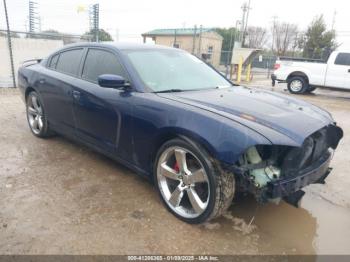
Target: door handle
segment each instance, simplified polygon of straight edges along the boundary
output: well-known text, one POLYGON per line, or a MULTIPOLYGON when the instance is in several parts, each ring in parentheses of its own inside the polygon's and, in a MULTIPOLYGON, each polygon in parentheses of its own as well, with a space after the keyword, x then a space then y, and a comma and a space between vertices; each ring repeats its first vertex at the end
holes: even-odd
POLYGON ((348 73, 350 73, 350 69, 348 69, 348 73))
POLYGON ((74 99, 79 100, 80 98, 80 92, 78 91, 73 91, 72 94, 74 99))
POLYGON ((44 84, 46 80, 43 78, 41 79, 39 79, 39 83, 42 84, 44 84))

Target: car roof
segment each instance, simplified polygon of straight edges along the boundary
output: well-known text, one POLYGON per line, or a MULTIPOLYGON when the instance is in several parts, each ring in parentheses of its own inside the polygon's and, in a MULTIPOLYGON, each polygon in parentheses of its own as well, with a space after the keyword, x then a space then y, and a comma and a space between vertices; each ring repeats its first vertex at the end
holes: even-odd
POLYGON ((178 49, 170 47, 160 45, 150 44, 135 43, 117 42, 80 42, 82 43, 77 43, 66 45, 61 49, 64 49, 74 47, 110 47, 115 48, 119 50, 126 50, 151 49, 161 49, 178 50, 178 49))

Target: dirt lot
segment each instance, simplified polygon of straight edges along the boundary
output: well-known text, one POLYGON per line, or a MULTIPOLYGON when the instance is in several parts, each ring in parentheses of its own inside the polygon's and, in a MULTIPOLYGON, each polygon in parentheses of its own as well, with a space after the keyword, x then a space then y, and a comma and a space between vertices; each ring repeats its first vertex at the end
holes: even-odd
POLYGON ((332 163, 334 169, 326 184, 311 186, 306 189, 307 193, 302 202, 302 208, 297 209, 286 204, 258 206, 250 197, 236 199, 226 216, 205 225, 194 226, 183 223, 166 211, 163 207, 152 185, 127 169, 100 155, 61 137, 43 140, 35 138, 30 132, 25 119, 25 108, 16 91, 0 89, 0 254, 254 254, 350 254, 350 176, 348 172, 350 167, 350 139, 347 135, 350 131, 350 94, 319 92, 315 95, 301 96, 299 97, 329 110, 346 133, 336 153, 332 163))

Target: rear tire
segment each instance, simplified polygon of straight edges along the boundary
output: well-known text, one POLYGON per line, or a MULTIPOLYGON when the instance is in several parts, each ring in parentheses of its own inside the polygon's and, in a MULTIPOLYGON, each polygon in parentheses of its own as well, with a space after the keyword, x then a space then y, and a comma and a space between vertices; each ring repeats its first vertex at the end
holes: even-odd
POLYGON ((288 79, 287 86, 290 93, 295 94, 301 94, 306 93, 309 87, 307 80, 303 77, 299 76, 295 76, 288 79))
POLYGON ((219 216, 223 214, 231 204, 235 191, 235 179, 233 174, 224 172, 216 161, 211 158, 204 148, 190 140, 185 140, 177 138, 169 141, 162 145, 157 154, 154 166, 154 181, 161 199, 168 210, 178 218, 188 223, 194 224, 203 223, 219 216))
POLYGON ((54 133, 54 132, 50 130, 47 118, 43 104, 37 92, 33 91, 31 91, 28 95, 26 101, 26 108, 27 118, 28 124, 32 133, 36 136, 42 138, 51 137, 54 133))

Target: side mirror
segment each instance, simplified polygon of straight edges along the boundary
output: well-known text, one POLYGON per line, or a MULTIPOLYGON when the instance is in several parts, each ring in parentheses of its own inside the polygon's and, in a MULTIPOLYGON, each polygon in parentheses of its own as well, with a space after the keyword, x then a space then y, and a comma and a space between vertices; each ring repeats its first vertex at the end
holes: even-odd
POLYGON ((103 74, 98 77, 98 82, 99 86, 107 88, 114 88, 119 89, 126 88, 130 86, 130 83, 123 78, 122 76, 110 74, 103 74))

